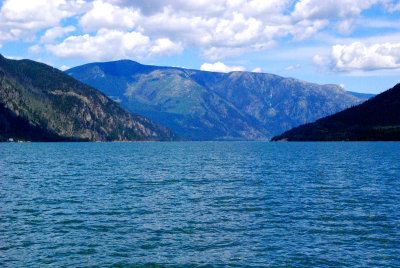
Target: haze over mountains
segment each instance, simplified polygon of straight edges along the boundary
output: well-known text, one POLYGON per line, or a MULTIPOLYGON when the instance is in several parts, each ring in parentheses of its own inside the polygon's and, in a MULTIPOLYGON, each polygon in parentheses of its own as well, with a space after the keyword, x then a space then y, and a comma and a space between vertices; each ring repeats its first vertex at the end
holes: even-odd
POLYGON ((397 84, 396 86, 380 94, 357 106, 345 110, 338 113, 316 121, 316 122, 300 126, 273 138, 274 141, 367 141, 400 141, 400 84, 397 84))
POLYGON ((11 139, 33 141, 123 141, 146 140, 173 140, 177 138, 171 131, 154 123, 145 117, 125 111, 120 105, 113 101, 97 90, 74 79, 63 72, 47 65, 29 60, 9 60, 0 55, 0 141, 11 139))
POLYGON ((362 93, 356 92, 348 91, 346 92, 354 96, 363 100, 366 100, 371 98, 377 95, 375 94, 366 93, 362 93))
POLYGON ((69 69, 66 73, 83 82, 100 90, 108 96, 118 102, 129 111, 142 114, 154 121, 167 127, 182 137, 194 140, 266 140, 291 128, 337 112, 361 102, 365 97, 359 98, 348 93, 336 85, 318 85, 291 78, 286 78, 271 74, 242 72, 220 73, 169 67, 162 67, 143 65, 133 61, 123 60, 120 61, 88 64, 69 69))

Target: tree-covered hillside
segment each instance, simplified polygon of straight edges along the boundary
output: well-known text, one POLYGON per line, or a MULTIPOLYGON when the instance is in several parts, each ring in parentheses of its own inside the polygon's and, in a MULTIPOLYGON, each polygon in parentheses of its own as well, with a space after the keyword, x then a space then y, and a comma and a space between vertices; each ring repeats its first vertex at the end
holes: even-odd
POLYGON ((107 97, 97 90, 74 79, 63 72, 44 64, 28 60, 13 60, 7 59, 0 55, 0 140, 7 140, 11 138, 19 140, 47 141, 60 140, 114 141, 153 140, 171 140, 177 138, 171 131, 154 123, 145 117, 138 115, 133 115, 124 110, 121 106, 107 97))
POLYGON ((384 141, 396 141, 400 140, 400 84, 397 84, 396 86, 380 94, 357 106, 348 109, 328 117, 318 120, 314 123, 303 125, 293 129, 273 138, 274 141, 284 140, 291 141, 384 141))
POLYGON ((291 128, 337 112, 361 102, 359 98, 351 95, 336 85, 318 85, 291 78, 286 78, 271 74, 244 72, 218 73, 171 67, 163 67, 144 65, 128 60, 123 60, 114 62, 86 64, 66 71, 71 76, 100 90, 130 111, 142 114, 176 132, 179 136, 195 140, 267 140, 273 136, 291 128))

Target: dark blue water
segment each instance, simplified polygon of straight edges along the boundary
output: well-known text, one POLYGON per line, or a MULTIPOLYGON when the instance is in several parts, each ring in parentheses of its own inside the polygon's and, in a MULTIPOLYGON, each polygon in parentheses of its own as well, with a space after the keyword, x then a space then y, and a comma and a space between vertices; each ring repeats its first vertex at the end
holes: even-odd
POLYGON ((0 266, 10 267, 77 266, 194 266, 232 267, 299 266, 400 266, 400 143, 324 143, 183 142, 179 143, 52 143, 0 144, 0 266))

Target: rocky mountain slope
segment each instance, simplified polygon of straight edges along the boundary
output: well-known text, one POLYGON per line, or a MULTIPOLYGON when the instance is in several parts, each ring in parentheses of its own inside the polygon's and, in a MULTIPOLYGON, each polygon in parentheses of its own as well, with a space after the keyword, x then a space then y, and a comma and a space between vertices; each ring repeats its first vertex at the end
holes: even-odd
POLYGON ((180 136, 195 140, 265 140, 275 135, 298 125, 313 121, 321 117, 334 113, 361 102, 361 99, 351 95, 336 85, 318 85, 290 78, 285 78, 270 74, 243 72, 219 73, 185 69, 181 68, 149 66, 126 60, 112 62, 87 64, 70 69, 65 72, 81 81, 98 89, 130 111, 143 114, 156 122, 166 126, 175 132, 180 136))
POLYGON ((97 90, 78 81, 62 72, 47 65, 29 60, 13 60, 7 59, 0 55, 0 142, 8 139, 38 141, 62 141, 66 140, 81 141, 123 141, 146 140, 174 140, 177 136, 167 129, 156 124, 143 116, 130 114, 119 105, 97 90))
POLYGON ((338 113, 319 120, 314 123, 303 125, 288 131, 279 136, 273 138, 274 141, 284 140, 287 141, 380 141, 400 141, 400 84, 397 84, 395 87, 380 94, 357 106, 350 108, 338 113))

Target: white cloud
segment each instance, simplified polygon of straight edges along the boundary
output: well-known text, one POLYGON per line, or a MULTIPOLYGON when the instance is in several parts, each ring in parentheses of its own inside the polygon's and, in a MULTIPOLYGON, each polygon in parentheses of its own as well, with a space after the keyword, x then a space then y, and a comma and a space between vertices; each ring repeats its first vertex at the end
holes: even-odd
POLYGON ((61 43, 56 45, 48 45, 47 48, 52 53, 61 58, 81 58, 89 60, 110 60, 122 58, 129 56, 135 56, 139 58, 146 52, 150 44, 150 38, 137 32, 130 32, 126 33, 121 31, 117 31, 102 29, 94 37, 87 34, 79 36, 70 36, 61 43))
POLYGON ((139 17, 139 12, 125 7, 121 7, 104 2, 101 0, 97 0, 92 3, 92 9, 82 16, 79 22, 83 29, 87 31, 93 31, 98 30, 102 28, 115 29, 131 29, 135 26, 135 22, 139 17))
POLYGON ((187 12, 194 14, 215 15, 224 10, 223 8, 226 7, 228 1, 224 0, 200 0, 202 1, 194 0, 170 0, 166 1, 154 0, 137 0, 133 1, 123 0, 108 0, 108 2, 117 5, 125 7, 129 7, 142 10, 141 11, 144 15, 149 16, 162 12, 165 8, 171 8, 178 11, 187 12))
POLYGON ((389 12, 393 12, 400 11, 400 2, 396 3, 392 3, 391 1, 385 1, 388 3, 385 3, 385 6, 386 8, 389 12))
MULTIPOLYGON (((142 58, 147 56, 180 54, 184 49, 199 50, 202 57, 213 62, 251 52, 271 49, 281 42, 299 42, 311 39, 318 34, 324 34, 332 39, 337 32, 348 36, 358 27, 363 27, 362 19, 363 11, 380 4, 389 12, 400 10, 400 4, 393 0, 220 0, 171 0, 167 1, 153 0, 86 0, 5 0, 0 11, 0 45, 11 40, 25 40, 34 41, 38 32, 46 30, 45 34, 40 38, 40 42, 47 45, 47 49, 59 57, 67 58, 71 57, 96 60, 124 57, 142 58), (61 41, 58 40, 66 35, 71 35, 73 31, 80 32, 61 41), (70 26, 65 24, 70 22, 78 21, 78 25, 70 26), (132 46, 135 51, 128 51, 132 46), (104 45, 104 52, 100 47, 104 45)), ((341 42, 331 42, 336 44, 341 42)))
POLYGON ((329 20, 314 20, 316 21, 308 20, 302 20, 293 26, 289 31, 293 36, 293 40, 296 41, 302 41, 308 39, 320 30, 327 26, 329 24, 329 20))
POLYGON ((162 39, 157 39, 154 44, 150 49, 150 53, 153 55, 169 55, 178 54, 182 52, 183 51, 183 47, 180 43, 176 44, 174 43, 170 40, 166 38, 160 38, 162 39))
POLYGON ((77 7, 84 2, 80 1, 75 1, 55 0, 50 1, 44 0, 37 0, 33 1, 29 0, 6 0, 1 9, 2 18, 7 19, 7 24, 19 26, 28 29, 37 29, 54 25, 58 23, 63 18, 69 17, 75 13, 74 7, 77 7))
POLYGON ((262 73, 262 69, 258 67, 254 69, 253 68, 252 72, 257 73, 262 73))
POLYGON ((225 14, 240 10, 244 15, 253 17, 258 15, 263 16, 267 14, 273 14, 281 12, 288 7, 286 6, 291 3, 291 0, 226 0, 170 0, 166 1, 154 0, 137 0, 133 1, 121 0, 110 0, 107 2, 126 7, 130 7, 141 10, 144 15, 149 16, 153 15, 157 13, 161 13, 164 9, 169 8, 180 13, 190 13, 194 16, 200 15, 203 17, 220 17, 225 14))
POLYGON ((354 20, 352 19, 348 19, 350 20, 344 20, 337 23, 336 24, 336 28, 338 32, 344 35, 348 35, 352 33, 354 29, 354 20))
POLYGON ((213 32, 213 39, 211 43, 218 46, 234 47, 252 44, 252 43, 257 42, 259 37, 262 30, 262 22, 254 18, 246 19, 243 15, 238 13, 234 13, 231 19, 220 20, 216 26, 215 30, 213 32))
POLYGON ((326 57, 322 56, 318 54, 314 56, 313 55, 312 62, 313 64, 319 67, 321 67, 325 66, 329 64, 329 59, 326 57))
POLYGON ((203 51, 202 56, 207 59, 213 61, 220 60, 224 58, 233 57, 243 54, 248 52, 255 51, 265 50, 273 47, 276 46, 277 42, 275 41, 270 41, 266 43, 257 43, 247 46, 241 47, 243 46, 235 47, 218 47, 214 46, 207 48, 203 49, 203 51))
MULTIPOLYGON (((250 1, 236 1, 241 3, 241 6, 239 8, 245 15, 254 16, 259 16, 272 15, 281 14, 287 7, 291 2, 292 1, 284 0, 268 0, 270 1, 262 0, 252 0, 250 1)), ((227 1, 230 2, 236 2, 234 1, 227 1)))
POLYGON ((0 11, 0 43, 21 39, 30 40, 34 38, 36 31, 58 25, 61 20, 75 15, 84 12, 86 3, 82 0, 54 0, 50 1, 44 0, 37 0, 33 1, 29 0, 6 0, 3 4, 0 11))
POLYGON ((367 9, 376 4, 390 2, 387 0, 326 0, 322 1, 318 0, 299 0, 295 5, 294 11, 292 13, 292 17, 299 20, 306 19, 330 19, 343 18, 347 19, 352 17, 359 16, 363 10, 367 9))
POLYGON ((60 70, 64 71, 70 68, 71 67, 65 66, 67 65, 62 65, 60 68, 60 70))
POLYGON ((75 31, 77 29, 73 26, 62 27, 56 26, 58 27, 51 28, 47 30, 40 40, 41 43, 51 43, 56 39, 62 37, 71 32, 75 31))
POLYGON ((285 33, 279 28, 283 21, 290 24, 290 19, 282 13, 290 2, 290 0, 272 0, 268 1, 254 0, 249 1, 243 0, 206 0, 202 1, 192 0, 173 0, 169 1, 141 0, 134 1, 114 0, 98 0, 93 3, 92 9, 80 19, 80 25, 86 30, 95 30, 101 28, 123 29, 135 26, 135 30, 154 39, 168 39, 172 42, 188 48, 199 48, 204 58, 213 61, 228 57, 236 56, 250 51, 265 50, 276 44, 275 38, 290 34, 287 29, 285 33))
POLYGON ((295 70, 299 69, 301 66, 300 64, 294 64, 296 65, 291 65, 286 67, 285 69, 286 71, 295 70))
POLYGON ((93 36, 87 34, 79 36, 71 36, 66 39, 60 44, 46 46, 47 50, 61 58, 81 58, 89 60, 114 60, 124 58, 142 59, 146 57, 157 55, 166 55, 179 52, 182 48, 179 44, 175 44, 167 39, 160 39, 153 41, 147 36, 135 31, 127 32, 116 30, 100 29, 95 36, 93 36))
POLYGON ((246 68, 245 68, 241 66, 228 66, 221 62, 217 62, 212 64, 210 63, 205 63, 201 65, 200 70, 214 72, 221 72, 226 73, 236 71, 246 71, 246 68))
POLYGON ((336 71, 344 71, 363 70, 363 71, 383 69, 396 69, 400 68, 400 43, 391 43, 375 44, 368 46, 360 42, 355 42, 349 45, 336 45, 332 47, 331 59, 332 63, 332 69, 336 71))
POLYGON ((215 30, 217 23, 217 19, 209 19, 204 17, 187 14, 178 14, 170 9, 166 8, 160 13, 150 16, 142 16, 138 22, 143 33, 156 38, 163 38, 167 37, 170 39, 185 43, 186 45, 195 47, 207 45, 212 39, 212 31, 215 30))
POLYGON ((22 60, 23 58, 24 57, 14 56, 9 56, 3 55, 5 58, 15 60, 22 60))
POLYGON ((39 45, 33 45, 28 48, 29 53, 31 53, 36 54, 41 52, 42 51, 42 47, 39 45))

